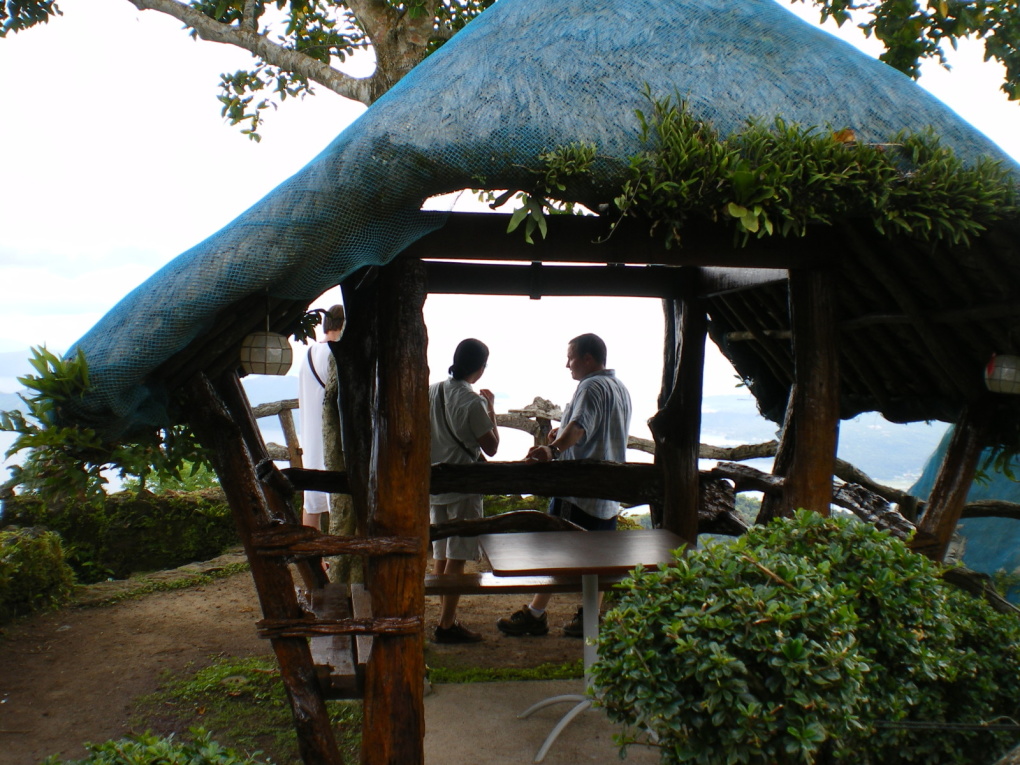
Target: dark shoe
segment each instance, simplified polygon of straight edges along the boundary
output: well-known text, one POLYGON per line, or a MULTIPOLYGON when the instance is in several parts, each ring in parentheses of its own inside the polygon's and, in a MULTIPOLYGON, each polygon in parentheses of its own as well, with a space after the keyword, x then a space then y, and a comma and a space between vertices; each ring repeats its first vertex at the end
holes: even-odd
POLYGON ((437 625, 434 630, 432 640, 438 644, 455 644, 474 643, 481 642, 484 638, 480 633, 472 631, 462 625, 459 621, 455 621, 451 627, 445 628, 437 625))
POLYGON ((583 608, 579 607, 576 611, 571 621, 564 625, 563 632, 565 636, 575 638, 583 638, 583 608))
POLYGON ((529 608, 526 604, 523 608, 513 613, 510 617, 497 620, 497 628, 504 634, 510 636, 520 636, 529 635, 540 636, 548 633, 547 613, 537 617, 532 614, 529 608))

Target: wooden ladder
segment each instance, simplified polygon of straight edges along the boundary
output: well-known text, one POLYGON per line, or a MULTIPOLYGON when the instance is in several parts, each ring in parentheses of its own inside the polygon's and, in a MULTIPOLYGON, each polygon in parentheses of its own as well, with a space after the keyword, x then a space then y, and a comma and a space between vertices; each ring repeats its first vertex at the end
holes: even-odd
POLYGON ((337 537, 301 525, 288 500, 293 489, 277 481, 259 479, 259 465, 272 465, 247 398, 236 373, 228 373, 215 382, 200 374, 187 388, 185 398, 196 435, 212 452, 212 459, 236 522, 251 568, 264 617, 256 626, 259 635, 271 641, 292 708, 302 760, 319 765, 344 765, 325 707, 325 700, 364 698, 366 670, 376 635, 423 635, 422 615, 373 617, 370 595, 364 586, 329 583, 322 562, 322 556, 348 554, 366 556, 419 555, 423 540, 391 537, 337 537))

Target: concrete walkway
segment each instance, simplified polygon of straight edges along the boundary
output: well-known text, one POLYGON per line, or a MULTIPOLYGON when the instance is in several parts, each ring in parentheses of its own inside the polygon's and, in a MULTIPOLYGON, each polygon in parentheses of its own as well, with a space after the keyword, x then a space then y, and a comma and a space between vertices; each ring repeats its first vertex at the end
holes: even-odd
MULTIPOLYGON (((426 735, 425 740, 425 765, 524 765, 531 763, 548 734, 571 706, 568 702, 547 707, 522 720, 516 716, 534 703, 555 695, 582 692, 583 680, 527 681, 434 685, 432 693, 425 698, 426 735)), ((607 765, 621 762, 611 736, 621 730, 610 723, 602 710, 588 710, 576 717, 564 730, 546 755, 542 765, 607 765)), ((647 747, 632 746, 623 762, 633 765, 654 765, 659 762, 658 751, 647 747)))

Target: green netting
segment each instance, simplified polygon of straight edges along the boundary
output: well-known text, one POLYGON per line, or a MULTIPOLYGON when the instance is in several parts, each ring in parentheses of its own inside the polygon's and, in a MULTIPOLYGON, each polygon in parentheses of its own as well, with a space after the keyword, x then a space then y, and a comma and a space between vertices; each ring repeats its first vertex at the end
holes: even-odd
MULTIPOLYGON (((647 107, 646 86, 654 96, 680 95, 695 116, 711 120, 724 135, 742 126, 749 117, 852 129, 860 141, 884 141, 902 129, 918 131, 930 126, 967 162, 987 155, 1014 164, 989 140, 905 76, 801 20, 772 0, 500 0, 385 95, 307 166, 227 226, 171 262, 126 297, 76 344, 88 360, 95 388, 70 416, 113 433, 165 422, 166 391, 149 373, 212 326, 216 313, 244 296, 267 291, 272 296, 310 301, 360 267, 386 263, 416 239, 442 225, 443 216, 419 211, 422 201, 433 195, 463 188, 511 188, 529 184, 528 168, 539 167, 539 153, 579 139, 598 146, 599 188, 615 188, 630 157, 641 149, 634 110, 647 107)), ((601 196, 596 188, 574 188, 567 193, 579 199, 601 196)))

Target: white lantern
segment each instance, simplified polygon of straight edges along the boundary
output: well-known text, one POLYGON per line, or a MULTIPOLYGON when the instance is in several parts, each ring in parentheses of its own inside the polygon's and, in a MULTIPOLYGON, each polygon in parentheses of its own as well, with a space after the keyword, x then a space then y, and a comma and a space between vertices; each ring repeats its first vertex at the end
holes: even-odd
POLYGON ((250 374, 285 375, 291 366, 292 360, 292 351, 288 338, 278 333, 262 331, 250 334, 243 340, 240 352, 240 363, 245 372, 250 374))
POLYGON ((1020 356, 1007 354, 993 354, 985 369, 985 379, 986 385, 989 390, 997 393, 1020 394, 1020 356))

